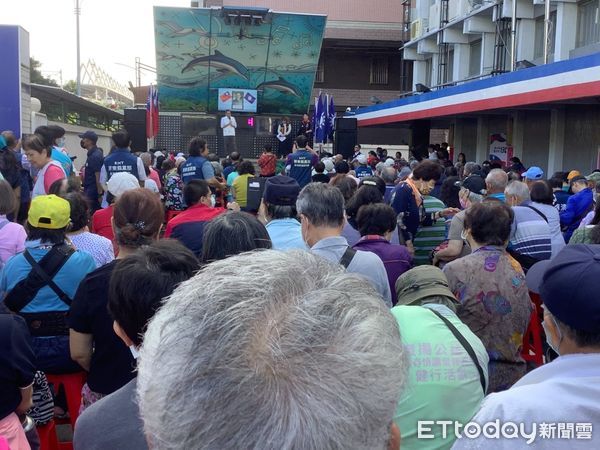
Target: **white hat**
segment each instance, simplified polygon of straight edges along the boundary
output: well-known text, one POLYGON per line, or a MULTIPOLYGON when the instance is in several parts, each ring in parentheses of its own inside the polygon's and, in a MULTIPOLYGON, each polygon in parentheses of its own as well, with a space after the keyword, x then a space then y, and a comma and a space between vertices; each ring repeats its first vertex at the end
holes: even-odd
POLYGON ((367 164, 367 156, 363 154, 359 155, 358 155, 356 159, 357 160, 359 164, 367 164))
POLYGON ((186 162, 186 158, 182 156, 179 156, 175 158, 175 161, 176 167, 179 167, 179 165, 186 162))
POLYGON ((321 161, 324 163, 325 167, 325 169, 328 173, 334 171, 334 164, 331 158, 326 158, 321 161))
POLYGON ((154 154, 155 157, 164 156, 164 154, 160 151, 155 151, 154 154))
POLYGON ((185 156, 183 152, 178 152, 180 153, 177 153, 176 157, 183 157, 185 156))
POLYGON ((107 187, 109 192, 116 198, 120 196, 125 192, 132 189, 141 188, 138 179, 133 175, 127 172, 118 172, 111 176, 107 183, 107 187))
POLYGON ((396 161, 392 158, 388 158, 384 161, 384 165, 387 167, 391 167, 394 166, 395 162, 396 161))

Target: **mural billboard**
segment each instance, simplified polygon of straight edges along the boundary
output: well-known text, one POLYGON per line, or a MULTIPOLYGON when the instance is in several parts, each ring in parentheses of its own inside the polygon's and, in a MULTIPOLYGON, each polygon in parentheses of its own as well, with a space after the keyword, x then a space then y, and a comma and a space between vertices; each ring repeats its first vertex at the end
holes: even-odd
POLYGON ((327 16, 281 13, 258 9, 238 11, 224 9, 154 7, 157 72, 162 111, 179 111, 216 112, 223 106, 221 96, 225 90, 231 93, 243 91, 245 96, 256 91, 255 99, 251 103, 258 113, 285 114, 301 114, 307 111, 310 102, 327 16))

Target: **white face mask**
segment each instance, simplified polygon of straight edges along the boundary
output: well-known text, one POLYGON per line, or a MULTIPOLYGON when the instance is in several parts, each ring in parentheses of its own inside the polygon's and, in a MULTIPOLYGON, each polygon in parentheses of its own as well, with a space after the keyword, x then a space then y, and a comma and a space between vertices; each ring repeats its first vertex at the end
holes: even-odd
POLYGON ((57 147, 64 147, 65 143, 65 138, 63 137, 56 139, 56 143, 57 147))
MULTIPOLYGON (((553 317, 550 319, 553 320, 555 326, 558 334, 559 336, 559 340, 558 344, 554 345, 555 344, 551 341, 550 334, 546 326, 545 327, 546 317, 542 322, 542 326, 544 330, 546 336, 546 340, 548 344, 553 351, 560 355, 560 354, 559 350, 558 350, 563 338, 561 331, 553 317)), ((548 317, 550 316, 545 316, 548 317)))
POLYGON ((216 199, 214 194, 212 195, 211 196, 211 207, 215 207, 216 203, 216 199))
POLYGON ((139 353, 135 346, 134 345, 130 345, 129 348, 132 355, 134 359, 138 359, 139 355, 139 353))

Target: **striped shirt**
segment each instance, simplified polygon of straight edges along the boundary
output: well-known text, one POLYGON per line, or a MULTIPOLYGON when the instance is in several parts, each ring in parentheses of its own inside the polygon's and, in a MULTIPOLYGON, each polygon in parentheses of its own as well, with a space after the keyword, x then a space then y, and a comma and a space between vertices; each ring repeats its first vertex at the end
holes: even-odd
POLYGON ((512 225, 509 248, 520 254, 526 255, 541 260, 550 259, 552 254, 551 235, 550 228, 547 222, 534 210, 526 206, 513 206, 514 216, 514 220, 512 225))
MULTIPOLYGON (((414 261, 414 266, 430 264, 430 252, 443 242, 446 237, 446 227, 444 218, 440 218, 430 226, 425 226, 421 225, 418 229, 413 242, 415 250, 414 261)), ((426 215, 430 215, 434 213, 445 209, 445 204, 440 200, 432 196, 423 196, 423 204, 426 215)))

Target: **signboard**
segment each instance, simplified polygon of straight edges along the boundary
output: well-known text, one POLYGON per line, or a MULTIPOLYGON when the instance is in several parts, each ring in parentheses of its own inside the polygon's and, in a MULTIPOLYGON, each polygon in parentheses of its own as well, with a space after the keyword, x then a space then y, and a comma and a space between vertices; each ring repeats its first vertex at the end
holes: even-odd
MULTIPOLYGON (((326 15, 316 15, 283 13, 255 8, 240 10, 236 8, 192 8, 154 7, 154 21, 157 73, 161 104, 161 111, 189 111, 214 113, 221 109, 219 88, 245 92, 237 104, 248 112, 268 113, 280 115, 305 113, 309 106, 326 23, 326 15), (249 101, 246 94, 254 91, 255 102, 249 101), (253 110, 245 109, 251 106, 258 108, 253 110)), ((232 110, 243 111, 231 105, 232 110)))
POLYGON ((489 158, 490 162, 500 162, 504 168, 506 167, 509 159, 513 157, 513 148, 508 144, 507 139, 505 133, 495 133, 490 135, 490 143, 489 158))
MULTIPOLYGON (((16 26, 0 25, 0 59, 2 62, 2 74, 0 77, 0 122, 2 125, 2 129, 10 130, 14 132, 16 136, 20 136, 22 132, 21 77, 21 62, 19 33, 25 31, 16 26)), ((23 63, 29 68, 29 60, 23 63)))
POLYGON ((219 88, 218 91, 218 111, 224 111, 228 110, 240 112, 257 112, 257 101, 258 95, 256 90, 241 89, 219 88))

